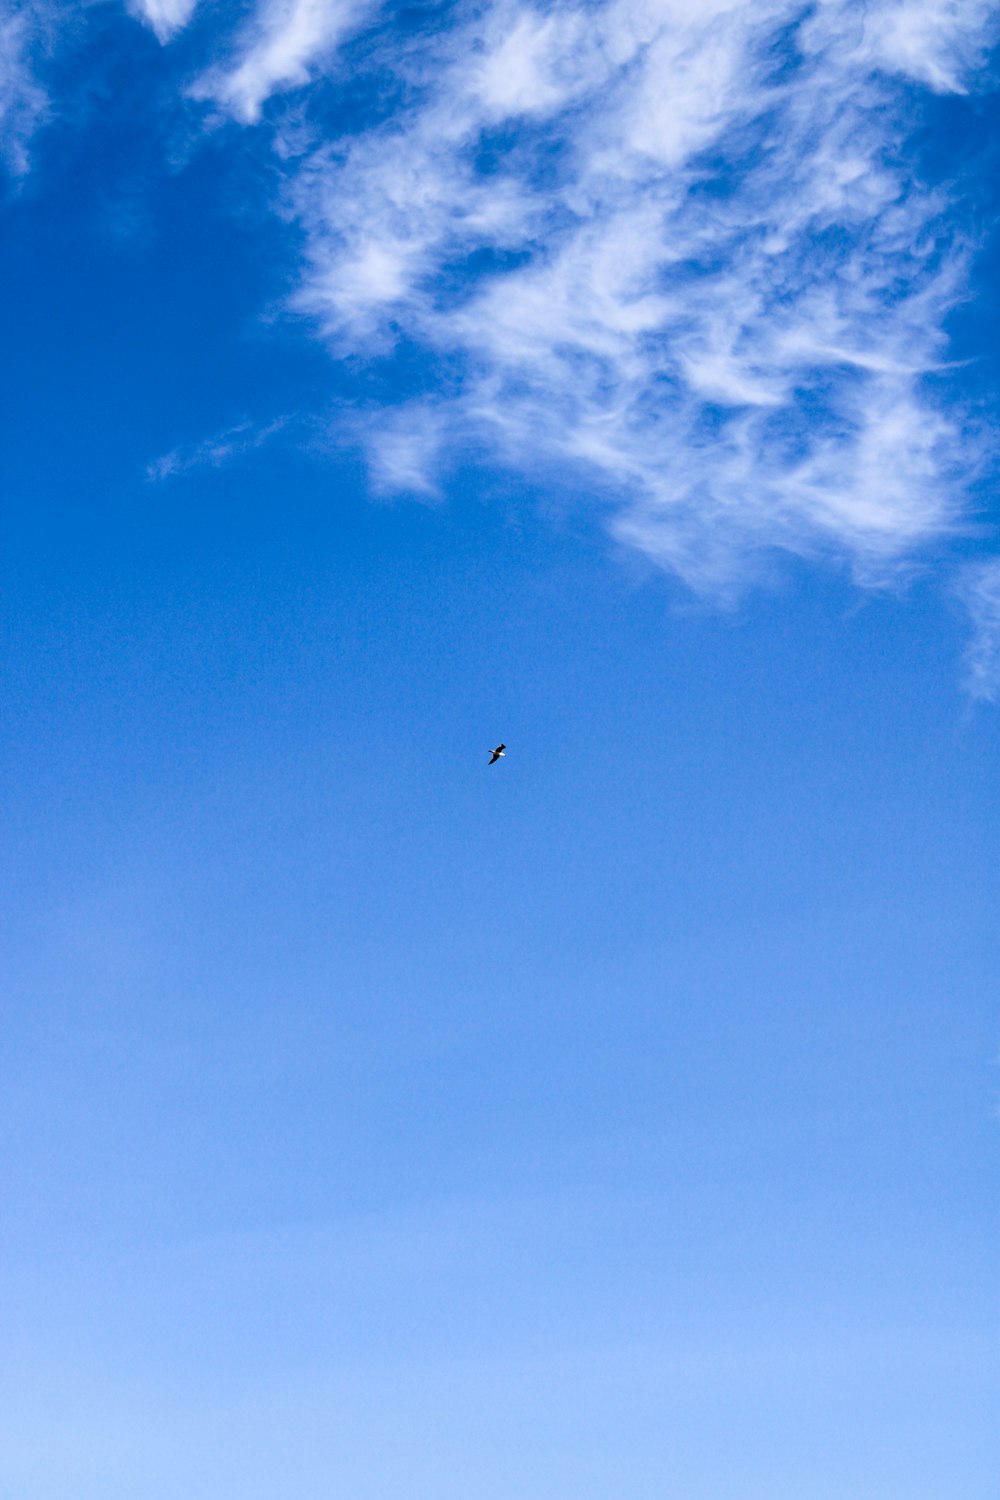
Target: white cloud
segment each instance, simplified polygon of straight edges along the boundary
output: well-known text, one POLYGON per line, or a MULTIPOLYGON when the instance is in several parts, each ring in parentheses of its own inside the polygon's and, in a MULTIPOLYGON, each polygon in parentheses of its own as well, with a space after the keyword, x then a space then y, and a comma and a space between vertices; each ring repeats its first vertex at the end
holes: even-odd
MULTIPOLYGON (((303 257, 293 302, 338 357, 390 364, 396 350, 420 351, 423 399, 405 377, 381 407, 338 419, 368 456, 374 489, 437 496, 450 463, 480 458, 509 466, 601 508, 614 534, 701 590, 736 592, 768 550, 837 557, 869 584, 899 576, 964 523, 964 479, 978 460, 960 413, 942 394, 946 315, 966 293, 968 257, 948 193, 922 183, 909 139, 922 94, 970 91, 999 28, 997 0, 682 0, 493 0, 411 15, 406 25, 375 26, 376 0, 257 0, 245 24, 187 93, 250 125, 274 95, 299 89, 296 101, 270 111, 285 209, 303 230, 303 257), (330 79, 342 76, 337 49, 369 27, 355 58, 371 85, 351 133, 329 137, 330 79)), ((13 173, 27 170, 26 142, 49 108, 35 71, 55 24, 43 0, 0 21, 0 150, 13 173)), ((150 464, 152 480, 229 459, 268 436, 245 424, 150 464)), ((973 691, 999 677, 988 570, 966 588, 979 633, 973 691)), ((197 0, 126 0, 164 43, 189 22, 197 0)))
POLYGON ((288 425, 288 418, 279 417, 263 425, 257 425, 247 419, 213 436, 193 444, 179 447, 151 461, 146 467, 146 479, 151 482, 160 482, 196 469, 218 468, 247 452, 260 448, 273 436, 288 425))
POLYGON ((193 86, 191 93, 195 99, 211 100, 243 122, 252 123, 259 119, 263 103, 274 93, 305 85, 318 67, 329 60, 342 40, 359 26, 373 8, 373 0, 263 0, 238 45, 238 59, 232 66, 212 69, 193 86))
POLYGON ((129 11, 150 28, 161 43, 166 43, 187 25, 196 7, 197 0, 130 0, 128 7, 129 11))
POLYGON ((939 93, 965 92, 967 75, 981 60, 989 43, 997 37, 997 7, 991 0, 899 0, 868 8, 861 51, 866 61, 926 84, 939 93))
POLYGON ((992 702, 1000 696, 1000 559, 994 558, 967 568, 960 581, 960 594, 971 616, 973 632, 966 659, 966 686, 973 697, 992 702))
POLYGON ((49 114, 47 94, 36 79, 33 56, 46 29, 40 12, 33 12, 24 7, 16 7, 0 18, 0 157, 9 172, 16 176, 22 176, 28 169, 28 140, 49 114))
MULTIPOLYGON (((616 533, 700 587, 731 588, 761 548, 838 552, 869 582, 886 578, 957 523, 967 439, 927 386, 944 355, 944 317, 963 294, 966 254, 947 222, 948 201, 923 187, 908 164, 900 119, 904 80, 961 91, 986 44, 994 7, 921 0, 857 7, 832 0, 810 12, 783 0, 618 0, 545 9, 501 0, 386 64, 406 78, 406 103, 361 134, 321 146, 289 167, 288 197, 307 234, 307 260, 296 305, 311 314, 337 354, 387 355, 401 339, 418 342, 448 370, 451 397, 436 392, 426 422, 435 440, 405 443, 406 462, 378 462, 378 484, 432 490, 451 450, 493 452, 513 466, 584 480, 614 506, 616 533)), ((399 448, 400 416, 387 413, 383 442, 370 430, 366 445, 376 455, 399 448)), ((411 405, 403 428, 419 428, 411 405)))
POLYGON ((433 407, 419 404, 398 409, 373 429, 362 434, 361 441, 367 453, 373 485, 379 493, 405 493, 433 498, 439 498, 439 490, 430 477, 434 470, 442 440, 443 421, 433 407))

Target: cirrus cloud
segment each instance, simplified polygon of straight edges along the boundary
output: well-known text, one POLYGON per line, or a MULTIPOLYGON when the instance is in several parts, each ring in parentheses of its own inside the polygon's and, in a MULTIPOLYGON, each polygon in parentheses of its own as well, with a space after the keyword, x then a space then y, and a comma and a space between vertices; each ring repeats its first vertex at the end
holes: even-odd
MULTIPOLYGON (((366 449, 374 490, 439 495, 453 466, 477 461, 527 475, 595 509, 618 540, 716 598, 737 593, 768 553, 833 558, 868 585, 907 576, 969 526, 969 486, 990 443, 969 425, 949 375, 948 314, 969 295, 973 246, 962 230, 960 162, 952 182, 933 187, 922 177, 915 142, 929 99, 990 85, 986 62, 1000 19, 995 0, 820 0, 565 0, 544 8, 530 0, 499 0, 393 15, 370 0, 257 0, 246 14, 200 12, 195 69, 177 105, 204 104, 212 123, 250 131, 280 180, 279 211, 302 230, 291 306, 349 370, 364 365, 383 397, 337 415, 338 435, 366 449)), ((0 142, 10 170, 26 171, 28 139, 49 108, 37 76, 41 12, 16 7, 0 28, 0 142)), ((132 11, 166 43, 189 23, 197 0, 127 0, 132 11)), ((243 439, 195 448, 197 463, 222 461, 243 439)), ((182 450, 151 466, 160 477, 190 464, 182 450)), ((988 610, 972 587, 964 591, 978 620, 988 610)))
POLYGON ((474 453, 538 475, 571 477, 599 493, 617 535, 699 588, 730 591, 765 549, 841 556, 865 582, 892 577, 963 522, 963 480, 976 461, 970 434, 933 385, 946 359, 945 318, 966 293, 969 249, 956 228, 948 196, 922 183, 908 139, 920 89, 952 93, 971 87, 996 15, 993 6, 920 0, 858 8, 835 0, 807 10, 780 0, 629 1, 538 9, 519 0, 495 0, 441 31, 374 49, 392 105, 361 128, 283 156, 287 200, 307 235, 296 307, 310 316, 335 355, 387 360, 401 347, 422 349, 439 382, 430 398, 370 416, 367 443, 377 480, 419 492, 434 488, 450 461, 474 453))
POLYGON ((959 595, 971 618, 973 633, 966 655, 966 687, 973 698, 994 702, 1000 694, 1000 559, 992 558, 968 566, 959 577, 959 595))
POLYGON ((28 144, 32 135, 49 115, 49 99, 37 76, 36 55, 45 48, 49 19, 42 12, 23 6, 12 6, 0 20, 0 160, 12 176, 19 177, 26 173, 29 165, 28 144))

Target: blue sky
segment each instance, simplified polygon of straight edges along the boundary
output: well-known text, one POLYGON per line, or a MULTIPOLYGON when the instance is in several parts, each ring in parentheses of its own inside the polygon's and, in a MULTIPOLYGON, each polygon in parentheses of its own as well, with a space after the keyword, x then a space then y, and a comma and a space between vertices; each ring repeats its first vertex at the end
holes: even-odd
POLYGON ((39 4, 0 24, 6 785, 0 1500, 607 1500, 940 1500, 996 1497, 997 780, 1000 596, 997 526, 997 8, 971 0, 529 4, 396 8, 343 0, 39 4))

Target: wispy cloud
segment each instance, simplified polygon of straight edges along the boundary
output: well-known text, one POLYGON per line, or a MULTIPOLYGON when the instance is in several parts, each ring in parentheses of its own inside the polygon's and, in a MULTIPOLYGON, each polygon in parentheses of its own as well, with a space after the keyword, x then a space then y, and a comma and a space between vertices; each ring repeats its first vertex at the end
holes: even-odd
POLYGON ((863 62, 922 82, 938 92, 966 93, 970 73, 983 62, 988 45, 995 40, 996 5, 990 0, 886 0, 866 10, 858 51, 863 62))
POLYGON ((21 176, 29 169, 28 144, 33 133, 46 118, 49 111, 48 97, 36 77, 35 59, 45 42, 47 25, 42 12, 15 5, 0 17, 0 159, 12 175, 21 176))
POLYGON ((323 63, 329 63, 342 39, 357 28, 374 8, 374 0, 264 0, 237 42, 235 62, 208 70, 191 89, 192 98, 211 101, 247 124, 259 120, 263 103, 274 93, 305 85, 323 63))
POLYGON ((196 8, 197 0, 129 0, 128 6, 129 12, 149 27, 161 43, 167 43, 188 24, 196 8))
POLYGON ((441 491, 434 478, 441 447, 446 436, 447 417, 440 414, 427 402, 401 406, 383 414, 373 432, 368 424, 355 424, 354 438, 367 453, 372 487, 380 494, 407 494, 435 499, 440 498, 441 491))
POLYGON ((221 467, 232 460, 261 447, 288 425, 287 417, 280 417, 262 425, 247 420, 241 422, 197 443, 176 448, 150 462, 146 469, 146 479, 151 482, 162 482, 173 477, 199 469, 221 467))
POLYGON ((967 568, 960 580, 960 594, 972 620, 973 633, 966 656, 966 687, 973 697, 991 702, 1000 697, 1000 559, 994 558, 967 568))
MULTIPOLYGON (((735 593, 769 551, 837 557, 866 583, 898 577, 966 523, 965 485, 979 451, 945 382, 947 314, 967 295, 969 256, 952 190, 928 188, 915 164, 914 135, 926 97, 976 88, 1000 18, 993 0, 822 0, 566 0, 543 7, 528 0, 485 0, 385 22, 375 0, 259 0, 233 34, 226 16, 204 30, 216 59, 187 86, 187 95, 248 126, 267 118, 286 211, 300 224, 304 247, 293 304, 337 357, 387 373, 382 404, 338 420, 366 449, 375 489, 440 494, 451 464, 479 459, 530 474, 600 510, 616 536, 700 590, 735 593), (345 126, 338 92, 349 77, 354 103, 345 126)), ((0 138, 10 166, 23 171, 27 138, 47 108, 31 64, 37 36, 26 10, 14 10, 0 29, 0 138)), ((231 457, 262 440, 242 426, 150 465, 154 480, 231 457)), ((163 42, 188 23, 197 0, 127 0, 163 42)))
MULTIPOLYGON (((367 441, 378 483, 428 491, 451 454, 490 453, 517 467, 574 477, 611 502, 615 532, 698 587, 731 588, 761 548, 838 552, 868 581, 888 577, 957 523, 969 446, 960 421, 935 399, 928 379, 945 358, 944 319, 966 288, 966 248, 949 224, 948 200, 921 184, 906 146, 915 83, 939 92, 967 89, 989 38, 994 6, 918 0, 859 8, 836 0, 808 9, 778 0, 670 0, 537 9, 521 0, 495 0, 445 31, 376 49, 378 66, 397 80, 392 107, 362 130, 286 159, 288 198, 308 237, 297 307, 311 315, 336 355, 382 357, 416 342, 438 366, 432 398, 372 420, 367 441)), ((279 73, 271 69, 229 97, 248 120, 279 73)))

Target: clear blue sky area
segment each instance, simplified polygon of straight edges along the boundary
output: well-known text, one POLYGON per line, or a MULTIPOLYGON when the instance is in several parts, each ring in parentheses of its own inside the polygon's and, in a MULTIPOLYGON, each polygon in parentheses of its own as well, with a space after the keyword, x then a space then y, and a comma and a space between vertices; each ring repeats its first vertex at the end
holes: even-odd
POLYGON ((0 1303, 0 1500, 997 1500, 998 742, 1000 567, 996 547, 998 266, 996 6, 899 0, 805 8, 762 0, 383 9, 346 0, 231 6, 164 0, 12 8, 0 34, 5 804, 0 1303))

